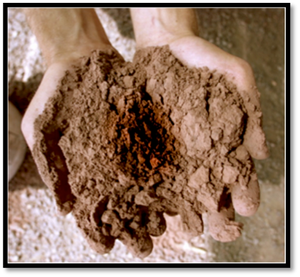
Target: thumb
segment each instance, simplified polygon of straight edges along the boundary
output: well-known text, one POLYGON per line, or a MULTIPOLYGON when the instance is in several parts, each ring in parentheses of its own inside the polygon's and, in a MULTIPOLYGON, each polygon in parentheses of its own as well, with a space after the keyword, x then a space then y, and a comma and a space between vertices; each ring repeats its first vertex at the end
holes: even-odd
POLYGON ((245 108, 248 116, 247 124, 246 129, 244 136, 244 145, 252 157, 256 159, 266 159, 269 155, 268 148, 267 148, 265 135, 262 129, 262 115, 260 103, 260 93, 257 88, 256 85, 253 71, 249 64, 244 64, 239 75, 238 73, 235 79, 239 93, 244 101, 245 108))
POLYGON ((64 215, 70 212, 72 209, 75 197, 72 193, 68 180, 68 171, 64 156, 61 149, 58 144, 60 138, 59 131, 52 127, 54 124, 42 124, 41 120, 36 120, 43 114, 47 101, 55 95, 57 85, 59 81, 64 75, 65 71, 69 69, 71 65, 65 64, 52 64, 47 70, 39 87, 24 116, 22 122, 22 132, 31 151, 39 172, 44 182, 54 195, 58 209, 64 215))
POLYGON ((62 215, 68 214, 73 208, 73 204, 75 201, 75 197, 72 193, 71 188, 68 182, 68 174, 69 174, 65 159, 63 153, 58 144, 59 135, 58 131, 50 134, 43 134, 43 132, 37 132, 36 137, 36 142, 32 150, 33 157, 37 166, 40 176, 41 174, 42 179, 54 196, 55 198, 58 210, 62 215))
POLYGON ((250 115, 247 122, 246 131, 245 131, 243 144, 246 148, 250 155, 255 159, 264 159, 268 158, 269 154, 268 148, 267 148, 265 135, 262 129, 260 121, 261 121, 260 118, 255 117, 254 115, 250 115))
POLYGON ((251 156, 256 159, 265 159, 269 156, 269 152, 266 143, 266 138, 262 128, 262 115, 259 98, 260 98, 260 94, 257 89, 255 85, 248 85, 249 90, 240 90, 240 93, 244 101, 244 102, 248 117, 247 122, 243 143, 246 148, 251 156))

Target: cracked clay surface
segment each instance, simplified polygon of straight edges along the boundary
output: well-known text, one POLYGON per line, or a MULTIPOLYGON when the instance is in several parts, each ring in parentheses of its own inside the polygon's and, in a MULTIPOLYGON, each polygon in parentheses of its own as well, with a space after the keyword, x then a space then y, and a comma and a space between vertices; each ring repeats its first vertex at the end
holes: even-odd
POLYGON ((180 214, 186 230, 193 236, 197 236, 203 232, 202 213, 212 215, 209 225, 210 234, 216 239, 222 241, 231 241, 240 236, 242 227, 230 216, 233 209, 231 202, 231 193, 234 188, 246 189, 257 178, 252 160, 242 143, 248 117, 244 102, 234 85, 217 72, 212 72, 207 68, 189 69, 174 57, 167 46, 158 48, 148 48, 137 52, 132 63, 123 61, 113 52, 93 51, 90 57, 81 58, 81 63, 66 73, 57 88, 56 95, 49 100, 44 111, 35 122, 36 143, 33 149, 33 155, 44 181, 53 193, 60 211, 65 214, 72 211, 79 227, 92 248, 100 254, 109 252, 113 248, 115 239, 122 241, 134 255, 143 258, 150 254, 153 247, 151 236, 161 236, 167 228, 163 213, 174 215, 180 214), (221 215, 228 214, 225 221, 221 215))

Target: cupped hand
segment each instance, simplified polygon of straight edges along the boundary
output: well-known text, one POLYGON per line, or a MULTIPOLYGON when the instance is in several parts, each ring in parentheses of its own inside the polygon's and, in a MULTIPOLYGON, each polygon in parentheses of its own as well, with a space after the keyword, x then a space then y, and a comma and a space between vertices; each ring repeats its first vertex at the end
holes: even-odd
MULTIPOLYGON (((224 75, 227 79, 235 84, 244 102, 247 114, 247 120, 245 132, 243 136, 242 144, 238 151, 244 155, 248 156, 249 161, 253 167, 253 162, 250 156, 256 159, 264 159, 268 157, 268 151, 265 136, 262 127, 262 114, 259 99, 260 95, 256 87, 253 71, 248 63, 241 59, 225 52, 216 46, 201 38, 196 36, 187 36, 171 40, 169 44, 171 51, 181 62, 189 67, 208 67, 211 71, 215 70, 224 75)), ((242 216, 251 216, 257 211, 260 201, 259 185, 257 179, 256 173, 250 175, 248 185, 232 185, 229 192, 231 195, 232 205, 225 207, 220 207, 218 211, 209 211, 209 227, 211 235, 216 239, 222 241, 226 241, 229 233, 236 237, 240 236, 240 231, 241 225, 233 221, 234 217, 234 210, 242 216)))
MULTIPOLYGON (((59 211, 64 215, 72 211, 78 226, 92 248, 100 254, 108 253, 113 248, 116 237, 122 241, 132 253, 141 258, 150 254, 153 246, 148 230, 156 229, 150 233, 156 236, 165 231, 165 224, 162 214, 156 211, 149 212, 132 201, 132 196, 139 192, 139 187, 135 185, 134 190, 130 190, 132 183, 124 177, 121 185, 116 185, 116 172, 112 173, 111 170, 117 161, 111 155, 112 146, 102 144, 107 140, 112 141, 107 129, 109 124, 116 124, 115 113, 109 109, 110 105, 106 102, 104 94, 100 96, 93 98, 99 91, 105 91, 103 84, 109 85, 105 80, 111 83, 113 79, 113 65, 117 60, 120 65, 124 61, 117 51, 111 47, 91 52, 90 57, 51 64, 48 69, 23 119, 22 129, 42 178, 53 194, 59 211), (81 141, 77 131, 81 130, 82 126, 74 127, 78 121, 78 116, 75 112, 85 110, 94 118, 93 127, 87 123, 88 128, 83 131, 83 136, 87 136, 90 147, 88 153, 93 153, 87 158, 93 161, 89 166, 85 167, 86 151, 80 151, 77 147, 84 150, 86 141, 81 141), (97 98, 101 104, 101 108, 87 105, 97 98), (142 226, 138 228, 146 220, 149 227, 142 226), (130 221, 132 221, 130 232, 127 228, 130 221), (75 138, 70 139, 68 135, 72 136, 76 133, 75 138), (101 172, 109 179, 103 179, 101 172), (93 194, 85 193, 91 189, 93 194), (75 158, 70 159, 70 152, 75 158), (97 119, 102 119, 101 125, 97 119), (96 75, 98 81, 94 83, 96 75), (101 152, 98 146, 103 147, 101 152), (103 168, 103 162, 107 167, 103 168), (102 140, 97 140, 100 136, 102 140), (70 143, 71 139, 74 144, 70 143)), ((87 119, 86 114, 81 114, 80 119, 87 119)))
MULTIPOLYGON (((66 72, 72 69, 72 67, 78 63, 80 57, 89 54, 91 50, 95 46, 90 46, 76 53, 69 53, 69 55, 58 59, 51 63, 45 73, 41 83, 32 100, 29 105, 23 118, 21 127, 26 141, 33 154, 33 157, 43 180, 47 186, 51 189, 54 195, 58 209, 61 214, 65 215, 72 211, 72 209, 74 202, 74 196, 68 183, 68 171, 63 153, 58 145, 58 141, 60 138, 59 131, 56 124, 54 122, 47 122, 47 131, 36 130, 35 126, 37 118, 43 113, 50 98, 54 97, 57 93, 57 88, 60 83, 60 80, 64 77, 66 72), (36 143, 43 144, 45 152, 35 151, 34 147, 36 143), (49 172, 49 168, 55 169, 49 172)), ((117 51, 110 46, 104 47, 101 48, 105 51, 112 49, 117 52, 117 51)))

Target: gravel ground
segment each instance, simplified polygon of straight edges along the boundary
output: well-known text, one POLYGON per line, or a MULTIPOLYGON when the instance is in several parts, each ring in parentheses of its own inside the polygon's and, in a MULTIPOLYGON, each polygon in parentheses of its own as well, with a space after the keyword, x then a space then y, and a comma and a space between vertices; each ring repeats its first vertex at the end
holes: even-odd
MULTIPOLYGON (((284 102, 283 19, 283 11, 279 9, 197 9, 201 36, 229 52, 247 60, 252 65, 256 78, 258 87, 262 95, 261 99, 264 116, 264 126, 271 154, 269 160, 256 162, 261 188, 261 206, 256 215, 250 218, 236 218, 245 224, 242 237, 234 242, 224 244, 213 241, 206 230, 202 236, 190 240, 184 233, 178 217, 168 217, 168 230, 163 236, 155 239, 155 247, 151 255, 143 260, 133 257, 121 243, 117 242, 111 253, 102 256, 91 250, 75 225, 72 215, 64 217, 57 215, 54 200, 40 178, 29 150, 19 171, 9 184, 8 205, 8 261, 12 263, 69 262, 83 263, 160 262, 269 262, 285 262, 285 247, 284 158, 284 102)), ((9 91, 10 99, 23 114, 42 77, 45 69, 38 45, 26 22, 23 14, 17 9, 9 9, 9 49, 9 91)), ((134 55, 135 43, 128 9, 96 9, 111 42, 125 59, 130 61, 134 55)))

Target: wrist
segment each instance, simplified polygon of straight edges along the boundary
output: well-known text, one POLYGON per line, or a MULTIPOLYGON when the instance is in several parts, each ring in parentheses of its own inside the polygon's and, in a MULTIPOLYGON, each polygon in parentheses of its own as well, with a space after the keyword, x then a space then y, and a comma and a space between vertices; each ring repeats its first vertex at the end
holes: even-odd
POLYGON ((94 10, 92 9, 24 9, 28 22, 37 39, 43 55, 48 66, 54 63, 71 61, 84 55, 88 55, 93 49, 100 49, 104 50, 112 47, 98 18, 94 10))
POLYGON ((193 36, 198 36, 198 27, 196 15, 193 9, 172 9, 156 8, 152 9, 138 8, 131 8, 131 14, 135 35, 137 48, 141 48, 149 46, 160 46, 171 43, 171 42, 184 37, 193 36))

